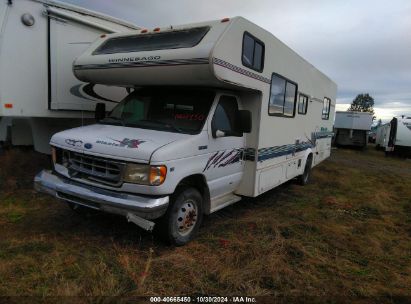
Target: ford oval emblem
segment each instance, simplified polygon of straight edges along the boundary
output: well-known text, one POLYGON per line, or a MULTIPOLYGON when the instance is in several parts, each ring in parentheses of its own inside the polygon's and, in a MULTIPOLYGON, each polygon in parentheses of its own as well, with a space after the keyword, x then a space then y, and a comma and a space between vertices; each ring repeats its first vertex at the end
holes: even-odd
POLYGON ((87 149, 91 149, 93 147, 91 143, 87 143, 83 146, 87 149))

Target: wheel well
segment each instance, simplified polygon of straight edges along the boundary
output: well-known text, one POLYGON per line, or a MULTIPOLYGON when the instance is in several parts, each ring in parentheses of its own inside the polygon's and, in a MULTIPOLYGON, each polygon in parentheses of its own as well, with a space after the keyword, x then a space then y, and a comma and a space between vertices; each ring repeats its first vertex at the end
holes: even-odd
POLYGON ((306 164, 309 160, 310 158, 311 160, 311 166, 312 168, 313 154, 311 150, 307 156, 306 160, 306 164))
POLYGON ((210 194, 208 186, 204 175, 200 174, 196 174, 184 178, 184 179, 180 181, 177 187, 192 187, 198 190, 202 196, 203 200, 203 209, 205 214, 209 214, 211 206, 210 205, 210 194))

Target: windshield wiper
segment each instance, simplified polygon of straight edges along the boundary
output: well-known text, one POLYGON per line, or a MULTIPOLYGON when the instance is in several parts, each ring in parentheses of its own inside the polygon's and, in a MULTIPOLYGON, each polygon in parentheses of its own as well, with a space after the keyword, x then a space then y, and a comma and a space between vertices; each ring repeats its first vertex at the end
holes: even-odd
POLYGON ((114 117, 107 117, 99 121, 99 123, 106 124, 118 125, 125 126, 124 121, 122 119, 114 117))

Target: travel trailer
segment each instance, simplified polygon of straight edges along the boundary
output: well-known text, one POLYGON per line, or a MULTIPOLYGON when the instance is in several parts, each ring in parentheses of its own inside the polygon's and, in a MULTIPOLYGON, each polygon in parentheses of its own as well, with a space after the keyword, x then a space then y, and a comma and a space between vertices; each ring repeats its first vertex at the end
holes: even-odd
POLYGON ((385 146, 386 148, 388 142, 388 138, 387 134, 389 134, 390 127, 390 123, 386 123, 379 126, 378 127, 376 130, 376 140, 375 145, 376 143, 376 149, 385 149, 385 146))
POLYGON ((151 231, 157 218, 169 241, 180 246, 191 240, 199 228, 203 215, 212 213, 240 200, 242 196, 255 197, 295 177, 303 184, 308 182, 311 169, 330 156, 337 85, 267 31, 241 17, 208 22, 149 30, 145 29, 127 34, 112 34, 100 38, 74 62, 73 69, 76 76, 81 81, 129 88, 132 92, 104 118, 104 106, 96 108, 97 124, 56 133, 51 140, 54 171, 41 171, 35 178, 35 187, 75 206, 82 206, 119 214, 141 227, 151 231))
POLYGON ((36 150, 45 153, 50 153, 49 139, 55 132, 92 122, 93 114, 97 102, 104 102, 109 110, 127 95, 126 89, 85 83, 75 79, 72 70, 72 64, 75 58, 85 51, 96 38, 103 34, 129 31, 139 29, 134 25, 78 7, 54 1, 38 0, 0 0, 0 143, 8 141, 15 145, 33 145, 36 150))
POLYGON ((411 117, 404 116, 400 117, 395 117, 388 123, 381 126, 377 129, 377 135, 376 142, 377 148, 383 148, 387 154, 396 154, 407 157, 411 157, 411 117))
POLYGON ((335 115, 334 129, 335 137, 334 141, 335 145, 340 146, 355 146, 365 148, 368 142, 368 133, 371 129, 373 118, 373 114, 368 112, 341 111, 337 111, 335 115))

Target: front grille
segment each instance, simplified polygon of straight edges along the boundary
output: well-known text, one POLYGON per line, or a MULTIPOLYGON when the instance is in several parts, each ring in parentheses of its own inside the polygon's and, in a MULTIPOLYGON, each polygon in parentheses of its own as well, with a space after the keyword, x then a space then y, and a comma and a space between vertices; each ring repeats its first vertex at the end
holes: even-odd
POLYGON ((67 165, 69 172, 70 176, 76 178, 85 179, 114 186, 120 186, 122 182, 122 177, 125 164, 123 163, 107 159, 78 153, 70 151, 64 151, 63 155, 64 161, 67 165))

